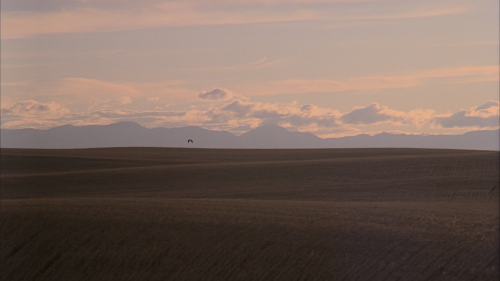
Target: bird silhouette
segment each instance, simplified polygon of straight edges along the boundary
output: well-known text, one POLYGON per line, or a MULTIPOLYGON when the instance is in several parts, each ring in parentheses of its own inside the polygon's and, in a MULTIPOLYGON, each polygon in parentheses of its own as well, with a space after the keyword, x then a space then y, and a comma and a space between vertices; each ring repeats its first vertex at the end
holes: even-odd
POLYGON ((189 143, 193 143, 193 140, 192 139, 188 139, 187 143, 188 142, 189 143))

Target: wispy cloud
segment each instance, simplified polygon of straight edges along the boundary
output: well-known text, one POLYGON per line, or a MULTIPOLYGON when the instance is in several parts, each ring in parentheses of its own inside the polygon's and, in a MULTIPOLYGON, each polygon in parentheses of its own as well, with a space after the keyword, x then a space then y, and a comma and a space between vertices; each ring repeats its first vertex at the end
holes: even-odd
POLYGON ((321 92, 330 93, 346 91, 372 91, 374 92, 385 89, 404 88, 414 87, 420 85, 429 79, 442 79, 446 78, 446 83, 464 83, 494 81, 499 81, 499 69, 496 64, 491 66, 474 66, 429 70, 417 72, 412 74, 398 75, 374 76, 357 77, 342 79, 299 79, 275 81, 264 83, 257 85, 243 85, 237 90, 249 96, 260 95, 273 95, 297 93, 308 93, 321 92))
POLYGON ((236 71, 255 70, 262 69, 278 65, 278 64, 282 63, 282 60, 270 60, 266 57, 261 59, 253 62, 247 63, 215 67, 207 67, 185 68, 177 68, 170 71, 177 72, 204 72, 211 71, 209 72, 218 71, 236 71))
POLYGON ((259 1, 167 1, 130 1, 72 1, 52 3, 48 9, 41 9, 39 4, 30 4, 39 9, 12 9, 2 12, 1 25, 2 39, 22 38, 44 34, 98 32, 104 32, 178 26, 223 25, 290 22, 298 21, 317 20, 349 21, 358 20, 384 20, 432 17, 463 13, 467 9, 458 5, 454 8, 442 7, 438 5, 426 5, 424 9, 410 4, 406 10, 396 4, 385 10, 373 11, 354 9, 342 9, 334 5, 341 3, 372 2, 397 2, 395 1, 362 0, 324 1, 288 0, 259 1), (269 8, 274 5, 279 7, 269 8))
POLYGON ((121 97, 117 100, 123 105, 132 103, 132 99, 130 97, 122 96, 124 97, 121 97))
POLYGON ((148 100, 146 101, 151 102, 158 102, 160 101, 160 97, 150 97, 146 99, 148 100))
POLYGON ((1 120, 2 128, 21 128, 32 127, 45 128, 59 125, 59 123, 50 120, 61 118, 70 114, 69 109, 58 103, 53 101, 45 102, 41 102, 34 100, 23 100, 7 105, 2 105, 1 112, 1 120))
POLYGON ((452 68, 448 68, 432 70, 427 71, 417 74, 417 78, 423 79, 430 78, 457 78, 452 82, 459 83, 479 82, 494 81, 500 81, 500 69, 498 65, 491 65, 487 66, 468 66, 452 68))
POLYGON ((65 78, 56 84, 53 91, 50 93, 53 95, 70 95, 92 97, 100 96, 101 97, 105 96, 107 97, 120 96, 136 97, 142 95, 141 91, 135 87, 127 83, 115 83, 93 79, 79 78, 65 78))
POLYGON ((173 26, 216 25, 261 23, 298 21, 319 18, 316 12, 305 10, 296 10, 285 13, 277 13, 257 11, 204 11, 199 9, 191 3, 179 2, 167 2, 154 6, 148 7, 140 12, 123 10, 109 10, 89 8, 44 13, 28 12, 11 12, 2 14, 1 30, 3 39, 21 38, 43 34, 102 32, 118 31, 173 26))
POLYGON ((44 129, 67 124, 71 124, 76 126, 109 124, 121 121, 133 121, 149 127, 174 126, 187 126, 197 121, 185 117, 186 112, 178 111, 150 110, 135 110, 113 109, 91 108, 81 111, 75 112, 53 101, 44 103, 32 100, 26 100, 7 106, 2 107, 1 112, 1 116, 2 128, 6 129, 29 128, 44 129))
POLYGON ((371 16, 348 17, 344 18, 337 18, 337 20, 393 20, 408 19, 423 18, 445 16, 450 15, 463 14, 468 10, 464 7, 455 7, 453 8, 444 8, 422 9, 418 9, 411 11, 396 13, 391 13, 379 15, 371 16))
MULTIPOLYGON (((119 100, 121 104, 130 104, 134 98, 143 98, 153 101, 162 97, 169 101, 184 101, 188 100, 193 101, 197 99, 196 91, 186 88, 186 84, 192 84, 185 81, 175 81, 151 83, 113 82, 84 78, 75 77, 71 78, 66 78, 56 81, 44 83, 39 85, 30 91, 23 93, 23 95, 33 98, 46 97, 72 99, 76 102, 83 100, 90 101, 111 99, 112 100, 119 100)), ((14 87, 18 84, 12 83, 4 86, 14 87)), ((19 87, 29 85, 29 83, 20 83, 19 87)))
POLYGON ((2 117, 5 115, 31 116, 49 116, 60 115, 69 113, 68 109, 53 101, 47 102, 40 102, 33 100, 23 100, 25 101, 20 101, 6 107, 2 107, 2 117))
POLYGON ((245 83, 232 83, 233 92, 221 87, 215 87, 208 91, 200 92, 200 88, 204 85, 213 85, 214 82, 201 83, 200 81, 182 81, 150 82, 138 83, 123 81, 112 82, 78 77, 66 78, 56 81, 39 84, 20 82, 2 83, 2 89, 8 90, 9 94, 3 94, 2 101, 12 103, 24 99, 40 100, 41 96, 45 100, 51 99, 58 102, 62 100, 71 100, 74 106, 80 105, 86 107, 107 104, 107 108, 112 108, 121 105, 132 105, 139 101, 149 102, 184 103, 206 101, 224 101, 234 98, 245 100, 253 96, 292 94, 327 93, 334 93, 348 91, 354 91, 366 93, 375 93, 384 89, 391 89, 416 87, 431 79, 435 83, 468 83, 482 81, 499 81, 499 73, 498 66, 471 66, 445 69, 428 70, 406 75, 369 76, 340 79, 305 79, 283 80, 249 84, 245 83))

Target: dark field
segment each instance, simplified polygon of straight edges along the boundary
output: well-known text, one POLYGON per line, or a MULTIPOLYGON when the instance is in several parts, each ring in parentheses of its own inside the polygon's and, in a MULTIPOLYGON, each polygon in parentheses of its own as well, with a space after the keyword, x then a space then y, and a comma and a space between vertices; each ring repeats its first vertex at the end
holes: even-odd
POLYGON ((487 151, 400 149, 237 150, 151 148, 110 148, 75 150, 41 150, 1 149, 1 238, 0 260, 1 280, 499 280, 499 153, 487 151))

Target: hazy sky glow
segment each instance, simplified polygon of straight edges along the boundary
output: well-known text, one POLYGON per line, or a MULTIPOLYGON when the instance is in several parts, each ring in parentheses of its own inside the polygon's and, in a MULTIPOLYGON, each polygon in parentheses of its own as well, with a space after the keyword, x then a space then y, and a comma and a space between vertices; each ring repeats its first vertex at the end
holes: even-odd
POLYGON ((123 120, 136 122, 146 127, 177 127, 193 125, 216 130, 226 130, 238 134, 263 124, 275 124, 294 130, 311 132, 321 137, 336 137, 361 133, 398 132, 417 134, 457 134, 479 129, 495 129, 499 127, 499 0, 269 0, 213 1, 187 0, 1 0, 1 128, 44 128, 66 124, 81 125, 114 123, 123 120))

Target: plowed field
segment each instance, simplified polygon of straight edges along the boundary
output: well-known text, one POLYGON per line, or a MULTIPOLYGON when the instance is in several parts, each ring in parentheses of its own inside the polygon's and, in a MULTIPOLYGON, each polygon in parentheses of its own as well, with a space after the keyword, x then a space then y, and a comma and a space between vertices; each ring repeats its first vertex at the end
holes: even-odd
POLYGON ((499 153, 490 151, 402 149, 234 150, 152 148, 108 148, 102 149, 54 150, 1 149, 0 280, 499 280, 499 153))

